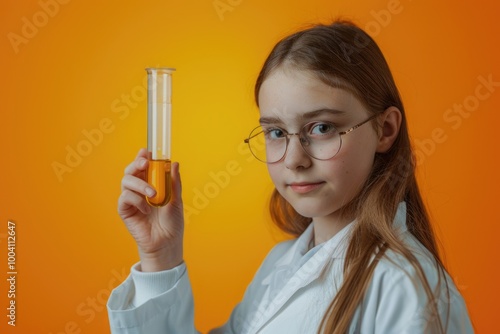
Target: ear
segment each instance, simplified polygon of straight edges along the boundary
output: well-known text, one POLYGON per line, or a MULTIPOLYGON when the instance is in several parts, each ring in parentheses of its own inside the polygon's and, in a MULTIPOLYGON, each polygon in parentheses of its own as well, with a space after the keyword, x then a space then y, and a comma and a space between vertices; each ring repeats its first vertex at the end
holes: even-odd
POLYGON ((379 121, 381 126, 378 140, 377 149, 377 153, 384 153, 388 151, 392 146, 394 142, 398 136, 400 127, 401 126, 402 116, 401 111, 397 107, 391 106, 384 111, 381 115, 379 121))

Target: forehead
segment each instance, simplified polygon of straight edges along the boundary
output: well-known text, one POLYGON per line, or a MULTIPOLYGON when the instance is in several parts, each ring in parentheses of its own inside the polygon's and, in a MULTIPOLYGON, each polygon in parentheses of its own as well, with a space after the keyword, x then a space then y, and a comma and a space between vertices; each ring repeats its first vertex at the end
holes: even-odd
POLYGON ((259 105, 261 118, 275 118, 284 121, 294 121, 302 119, 304 115, 312 111, 327 109, 340 111, 337 115, 344 118, 357 118, 357 116, 366 115, 369 113, 362 104, 353 94, 346 90, 332 87, 324 83, 320 80, 312 73, 308 71, 289 69, 291 68, 278 68, 271 73, 262 84, 259 93, 259 105))

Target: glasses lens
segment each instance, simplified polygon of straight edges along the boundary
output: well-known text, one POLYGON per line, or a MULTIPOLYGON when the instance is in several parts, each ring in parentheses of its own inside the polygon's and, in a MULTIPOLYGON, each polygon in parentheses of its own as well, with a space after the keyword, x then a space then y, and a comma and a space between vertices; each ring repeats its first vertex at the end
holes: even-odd
POLYGON ((252 131, 248 139, 248 145, 253 155, 260 161, 268 163, 273 163, 279 161, 284 156, 286 149, 286 135, 280 130, 266 130, 261 127, 258 127, 252 131))
POLYGON ((341 144, 341 138, 337 129, 331 123, 319 122, 315 122, 305 125, 301 132, 301 142, 304 149, 311 157, 321 160, 331 159, 339 152, 341 144))

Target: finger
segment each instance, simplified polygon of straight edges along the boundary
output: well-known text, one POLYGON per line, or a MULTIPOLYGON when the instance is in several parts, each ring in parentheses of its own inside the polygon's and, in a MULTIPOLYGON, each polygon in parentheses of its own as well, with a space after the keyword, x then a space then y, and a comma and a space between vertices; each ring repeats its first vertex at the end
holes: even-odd
POLYGON ((178 162, 174 162, 172 165, 171 173, 172 181, 172 195, 171 202, 175 205, 182 205, 182 185, 180 173, 180 166, 178 162))
POLYGON ((127 190, 131 190, 135 192, 149 197, 153 197, 156 193, 155 189, 149 185, 146 181, 140 178, 133 175, 126 175, 122 178, 121 187, 122 191, 127 190))
POLYGON ((125 215, 135 208, 141 211, 142 213, 147 215, 151 212, 151 208, 147 203, 144 197, 130 190, 124 190, 121 194, 119 198, 118 205, 118 212, 121 216, 125 215))
POLYGON ((147 169, 148 164, 148 160, 142 155, 138 155, 135 160, 128 165, 125 169, 124 174, 135 175, 137 175, 147 169))
POLYGON ((143 158, 147 159, 148 157, 148 152, 146 148, 141 148, 138 152, 137 156, 135 157, 138 158, 143 158))

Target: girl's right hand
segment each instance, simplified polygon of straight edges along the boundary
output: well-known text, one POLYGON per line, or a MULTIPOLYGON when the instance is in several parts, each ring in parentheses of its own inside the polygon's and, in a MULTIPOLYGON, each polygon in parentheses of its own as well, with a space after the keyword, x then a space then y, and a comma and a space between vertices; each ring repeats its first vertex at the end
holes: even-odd
POLYGON ((127 166, 121 184, 122 191, 118 203, 118 213, 137 244, 141 261, 141 271, 157 271, 170 269, 183 262, 183 236, 184 224, 181 182, 178 163, 173 163, 171 171, 172 183, 172 195, 169 203, 165 206, 157 208, 149 206, 144 196, 152 197, 157 192, 146 182, 146 173, 148 164, 147 155, 147 150, 141 149, 133 162, 127 166))

